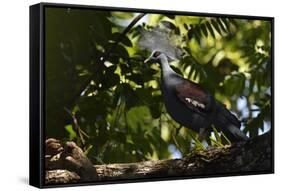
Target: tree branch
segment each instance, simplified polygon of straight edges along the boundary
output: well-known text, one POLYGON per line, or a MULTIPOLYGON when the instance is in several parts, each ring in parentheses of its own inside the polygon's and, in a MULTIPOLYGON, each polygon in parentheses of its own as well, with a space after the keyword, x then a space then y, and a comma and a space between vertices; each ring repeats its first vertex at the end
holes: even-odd
MULTIPOLYGON (((270 132, 251 140, 235 144, 230 146, 210 148, 208 150, 196 151, 180 159, 176 159, 149 161, 134 163, 113 164, 99 165, 92 165, 80 148, 76 146, 73 142, 67 143, 62 152, 61 147, 57 146, 57 142, 52 139, 56 146, 55 149, 51 149, 46 146, 46 151, 51 150, 53 151, 60 147, 60 151, 56 152, 52 152, 54 156, 45 157, 47 158, 45 183, 48 184, 67 183, 91 181, 116 180, 127 179, 158 178, 184 176, 186 177, 191 176, 224 175, 227 173, 235 174, 252 173, 256 173, 260 172, 267 173, 273 172, 272 153, 272 145, 271 132, 270 132), (67 156, 70 158, 75 159, 69 164, 64 164, 67 159, 62 156, 67 156), (60 153, 60 155, 57 159, 52 161, 52 166, 48 162, 50 158, 53 158, 60 153), (67 150, 76 150, 70 154, 64 154, 67 150), (67 149, 70 145, 72 149, 67 149), (65 179, 63 179, 63 174, 65 174, 65 179)), ((46 143, 49 142, 49 147, 51 141, 46 140, 46 143)))

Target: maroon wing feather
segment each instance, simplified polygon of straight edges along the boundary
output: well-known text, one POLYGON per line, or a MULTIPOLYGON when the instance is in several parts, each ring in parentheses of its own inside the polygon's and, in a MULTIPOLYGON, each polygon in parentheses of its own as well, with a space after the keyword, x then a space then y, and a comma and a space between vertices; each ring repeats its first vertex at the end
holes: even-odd
POLYGON ((209 94, 200 86, 199 85, 189 81, 184 81, 183 83, 176 86, 175 88, 178 99, 182 102, 187 106, 192 109, 199 112, 206 111, 208 108, 209 94))

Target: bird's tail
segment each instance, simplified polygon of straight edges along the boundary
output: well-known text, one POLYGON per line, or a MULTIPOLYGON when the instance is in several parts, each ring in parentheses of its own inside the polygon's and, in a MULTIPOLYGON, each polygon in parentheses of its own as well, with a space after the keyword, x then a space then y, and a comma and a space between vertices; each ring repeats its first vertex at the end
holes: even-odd
POLYGON ((240 128, 232 124, 230 124, 226 125, 223 129, 223 132, 226 136, 232 143, 235 142, 245 141, 249 139, 240 129, 238 129, 240 128))
POLYGON ((217 108, 216 119, 214 123, 215 126, 220 128, 220 129, 232 143, 235 142, 245 141, 249 139, 240 129, 241 124, 239 120, 231 112, 227 110, 225 106, 220 103, 217 103, 217 108))

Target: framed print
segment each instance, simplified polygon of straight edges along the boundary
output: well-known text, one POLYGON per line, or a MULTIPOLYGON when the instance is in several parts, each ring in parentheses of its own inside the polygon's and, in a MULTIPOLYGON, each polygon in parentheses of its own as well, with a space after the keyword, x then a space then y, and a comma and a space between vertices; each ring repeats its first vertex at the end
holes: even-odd
POLYGON ((220 176, 250 175, 274 172, 274 97, 274 18, 269 17, 171 11, 58 4, 40 3, 30 7, 30 184, 39 188, 145 181, 153 181, 220 176))

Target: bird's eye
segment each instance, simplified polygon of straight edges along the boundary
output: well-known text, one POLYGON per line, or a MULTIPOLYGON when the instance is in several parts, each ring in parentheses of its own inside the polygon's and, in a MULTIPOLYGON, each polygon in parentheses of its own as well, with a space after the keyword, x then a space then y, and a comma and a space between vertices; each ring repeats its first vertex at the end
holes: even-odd
POLYGON ((155 57, 155 58, 159 56, 161 53, 162 52, 156 51, 153 53, 153 57, 155 57))

